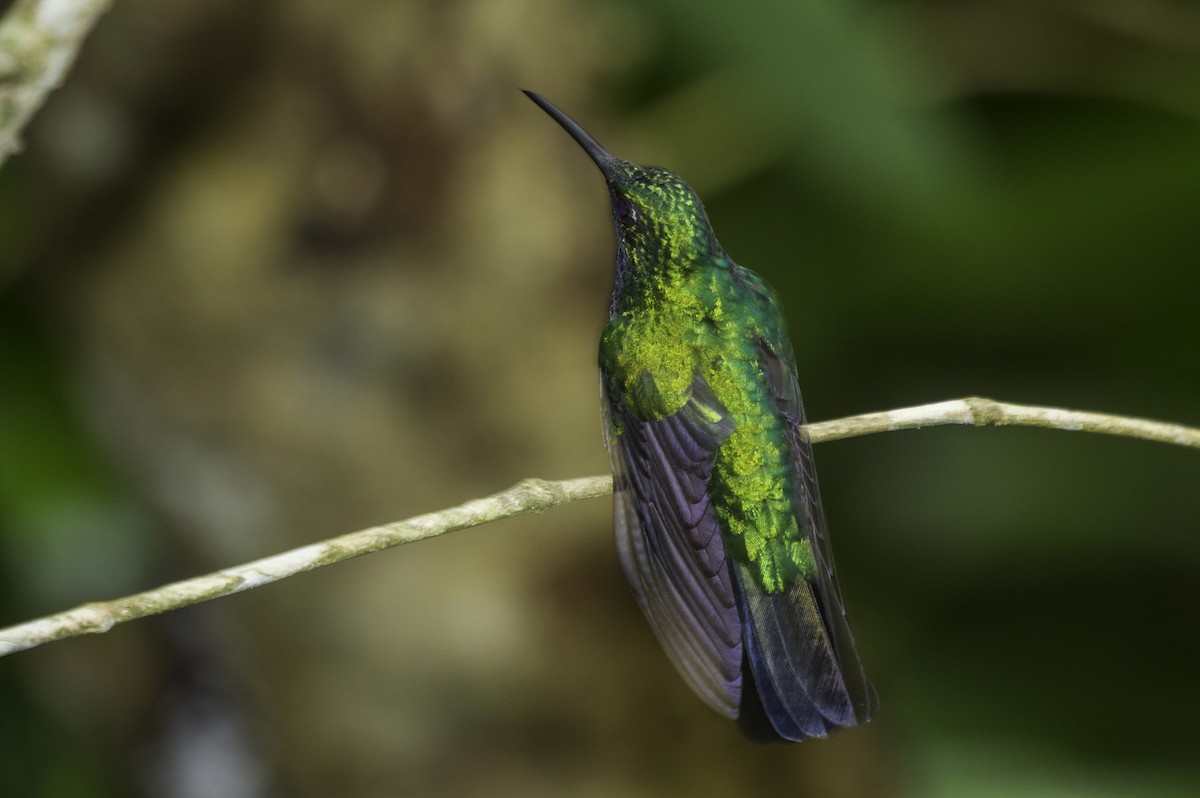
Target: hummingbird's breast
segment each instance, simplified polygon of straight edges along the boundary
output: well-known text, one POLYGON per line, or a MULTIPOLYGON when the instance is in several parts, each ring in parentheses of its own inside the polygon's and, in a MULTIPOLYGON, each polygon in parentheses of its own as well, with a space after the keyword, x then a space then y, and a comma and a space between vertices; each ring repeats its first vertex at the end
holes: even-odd
POLYGON ((600 358, 603 386, 612 418, 619 419, 625 412, 640 421, 660 421, 680 411, 692 397, 698 380, 704 383, 715 402, 710 411, 732 420, 732 431, 716 450, 708 489, 729 551, 736 559, 753 564, 765 592, 783 591, 798 575, 812 573, 812 552, 801 534, 794 507, 795 469, 788 428, 791 422, 780 410, 764 361, 770 354, 763 339, 777 324, 764 317, 762 298, 744 288, 727 270, 710 269, 686 279, 664 280, 659 295, 645 295, 654 301, 633 301, 626 297, 601 336, 600 358))

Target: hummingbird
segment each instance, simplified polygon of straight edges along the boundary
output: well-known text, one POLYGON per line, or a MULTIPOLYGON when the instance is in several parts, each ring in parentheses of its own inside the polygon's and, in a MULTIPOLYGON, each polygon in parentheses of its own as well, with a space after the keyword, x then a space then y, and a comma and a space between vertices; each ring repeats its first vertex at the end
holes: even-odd
POLYGON ((598 167, 607 185, 616 237, 615 274, 608 321, 598 347, 605 437, 614 475, 614 527, 620 566, 662 647, 684 680, 707 705, 738 723, 751 739, 799 741, 869 721, 876 707, 876 697, 859 661, 837 582, 797 378, 794 355, 778 296, 760 276, 734 262, 717 241, 699 197, 679 176, 663 168, 639 166, 612 155, 567 114, 533 91, 523 92, 567 131, 598 167))

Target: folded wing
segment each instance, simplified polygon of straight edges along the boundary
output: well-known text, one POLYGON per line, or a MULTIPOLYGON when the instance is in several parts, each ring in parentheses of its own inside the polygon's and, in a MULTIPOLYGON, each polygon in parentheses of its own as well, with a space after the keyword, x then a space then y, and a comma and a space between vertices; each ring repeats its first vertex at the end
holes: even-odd
POLYGON ((735 571, 743 601, 743 623, 747 653, 758 700, 778 735, 791 740, 826 736, 832 729, 865 723, 873 714, 877 700, 859 661, 840 595, 819 492, 810 443, 802 427, 805 419, 790 353, 776 353, 764 344, 759 359, 775 399, 778 411, 785 423, 792 467, 792 505, 801 535, 810 543, 815 565, 810 579, 800 578, 785 591, 769 594, 762 590, 746 565, 737 564, 735 571))
POLYGON ((728 414, 701 379, 694 381, 687 404, 669 418, 643 422, 619 407, 609 407, 608 439, 615 480, 615 525, 618 553, 625 575, 654 631, 678 671, 701 698, 723 715, 736 718, 741 698, 743 652, 737 599, 716 516, 707 492, 715 451, 734 428, 728 414))

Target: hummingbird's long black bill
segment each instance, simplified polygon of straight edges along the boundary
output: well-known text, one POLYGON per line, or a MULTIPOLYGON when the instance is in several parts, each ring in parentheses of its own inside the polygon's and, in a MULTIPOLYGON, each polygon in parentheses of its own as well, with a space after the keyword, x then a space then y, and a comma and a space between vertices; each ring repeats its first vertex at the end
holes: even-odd
POLYGON ((596 164, 607 180, 615 180, 619 174, 618 167, 624 162, 607 151, 593 137, 568 115, 543 97, 529 90, 522 90, 530 99, 562 126, 583 149, 596 164))

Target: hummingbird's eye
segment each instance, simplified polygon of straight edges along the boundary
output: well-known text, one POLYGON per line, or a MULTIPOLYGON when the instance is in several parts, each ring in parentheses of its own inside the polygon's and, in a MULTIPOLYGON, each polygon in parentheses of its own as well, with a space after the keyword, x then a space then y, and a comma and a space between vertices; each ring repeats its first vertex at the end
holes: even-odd
POLYGON ((636 210, 628 199, 622 197, 618 197, 615 204, 616 213, 620 218, 635 221, 637 217, 636 210))

